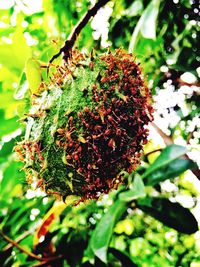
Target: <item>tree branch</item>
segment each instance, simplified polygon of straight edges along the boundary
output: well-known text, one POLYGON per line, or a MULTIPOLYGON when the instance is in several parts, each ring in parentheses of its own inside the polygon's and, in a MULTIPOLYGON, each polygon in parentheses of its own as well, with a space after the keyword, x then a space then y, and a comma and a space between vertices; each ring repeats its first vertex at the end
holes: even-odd
MULTIPOLYGON (((19 243, 21 241, 29 235, 30 235, 30 231, 25 231, 22 235, 17 238, 16 238, 15 242, 19 243)), ((5 252, 9 250, 9 249, 13 247, 13 244, 10 243, 8 244, 4 247, 2 251, 5 252)), ((1 231, 0 233, 1 235, 1 231)))
POLYGON ((166 145, 174 144, 173 143, 173 139, 169 136, 168 136, 153 122, 151 122, 151 124, 157 132, 163 139, 166 145))
POLYGON ((147 157, 152 154, 156 152, 159 152, 163 150, 163 148, 159 148, 157 149, 156 149, 145 154, 143 155, 146 157, 147 157))
POLYGON ((0 234, 7 242, 11 244, 17 248, 22 252, 26 254, 32 258, 42 262, 48 262, 53 261, 59 259, 63 258, 61 257, 63 256, 59 256, 44 258, 39 256, 27 250, 21 246, 15 241, 11 239, 0 230, 0 234))
POLYGON ((93 7, 88 10, 77 24, 74 28, 73 30, 66 41, 65 40, 65 45, 61 48, 59 52, 52 57, 49 62, 49 64, 50 64, 63 53, 63 58, 66 62, 70 56, 72 47, 73 47, 75 43, 78 36, 83 28, 84 28, 91 18, 95 16, 98 10, 110 1, 111 0, 99 0, 93 7))

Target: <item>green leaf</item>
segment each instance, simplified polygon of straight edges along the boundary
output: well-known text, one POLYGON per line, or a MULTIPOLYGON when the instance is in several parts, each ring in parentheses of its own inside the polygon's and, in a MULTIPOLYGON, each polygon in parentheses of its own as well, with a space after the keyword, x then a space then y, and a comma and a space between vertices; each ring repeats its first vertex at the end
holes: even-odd
POLYGON ((0 134, 0 138, 1 138, 5 135, 7 135, 15 131, 19 127, 19 123, 17 122, 18 118, 17 116, 14 117, 6 120, 4 115, 5 115, 3 110, 0 110, 0 124, 1 122, 0 127, 1 129, 0 134))
POLYGON ((12 139, 8 142, 3 143, 3 144, 0 150, 0 158, 4 158, 8 156, 8 155, 12 153, 14 145, 15 145, 16 141, 13 139, 12 139))
POLYGON ((13 98, 13 91, 9 90, 8 90, 1 95, 0 104, 0 109, 4 109, 5 116, 6 118, 10 118, 14 117, 16 109, 19 103, 13 98))
POLYGON ((171 44, 174 49, 173 53, 169 53, 167 56, 167 63, 168 61, 170 65, 178 63, 177 62, 178 58, 179 58, 181 53, 184 48, 184 47, 182 43, 183 40, 188 44, 185 46, 189 45, 190 47, 190 43, 191 42, 187 43, 187 38, 184 37, 188 35, 187 34, 191 32, 191 24, 187 24, 184 30, 178 35, 175 38, 171 44))
POLYGON ((155 39, 156 39, 156 22, 159 10, 160 0, 153 0, 148 6, 145 11, 144 18, 143 22, 141 26, 141 33, 144 38, 155 39))
POLYGON ((14 206, 12 210, 11 209, 6 217, 5 216, 3 223, 2 221, 2 225, 6 231, 7 229, 5 228, 11 228, 12 230, 12 234, 17 234, 17 233, 19 229, 23 224, 27 223, 28 218, 27 217, 29 216, 24 216, 25 214, 28 215, 30 214, 30 210, 26 208, 28 207, 27 206, 24 202, 23 204, 25 204, 21 207, 13 205, 14 206), (15 225, 14 226, 14 227, 11 226, 15 225))
POLYGON ((19 103, 17 107, 17 113, 19 117, 23 117, 25 113, 28 113, 30 107, 31 101, 29 87, 28 82, 27 80, 25 71, 23 71, 20 78, 18 87, 15 92, 14 97, 14 98, 18 100, 22 100, 23 101, 18 101, 19 103))
POLYGON ((14 97, 16 99, 23 99, 25 95, 28 90, 28 85, 26 77, 25 71, 23 71, 20 78, 18 87, 15 92, 14 97))
POLYGON ((42 80, 40 64, 38 61, 32 58, 30 58, 26 61, 25 70, 25 71, 29 86, 30 89, 32 94, 36 94, 38 93, 38 89, 42 80))
POLYGON ((91 239, 90 246, 95 255, 103 262, 106 263, 107 261, 107 252, 110 241, 113 231, 115 224, 117 221, 122 215, 126 210, 126 203, 119 200, 117 200, 110 208, 107 212, 101 219, 97 226, 93 232, 91 239))
POLYGON ((125 10, 125 14, 129 17, 131 17, 136 16, 142 12, 143 8, 143 4, 141 0, 137 0, 133 2, 129 8, 125 10))
POLYGON ((184 37, 184 34, 183 33, 179 35, 172 43, 173 49, 174 47, 174 52, 167 55, 167 59, 169 63, 170 61, 170 65, 171 65, 176 63, 181 52, 183 48, 181 44, 180 46, 180 43, 184 37))
POLYGON ((173 161, 186 153, 187 149, 185 147, 173 144, 166 147, 154 162, 150 166, 145 172, 142 176, 143 179, 159 169, 161 169, 172 162, 173 161))
POLYGON ((137 24, 132 35, 129 47, 129 50, 130 52, 134 52, 134 50, 137 44, 140 34, 145 38, 154 39, 156 38, 156 22, 159 10, 160 0, 152 0, 144 11, 137 24))
POLYGON ((23 165, 22 163, 13 161, 10 161, 7 167, 3 173, 3 177, 0 183, 0 198, 3 199, 8 199, 12 197, 13 195, 17 194, 17 192, 21 193, 22 182, 26 181, 25 180, 24 177, 24 172, 20 171, 23 165), (16 187, 19 185, 19 188, 16 187))
POLYGON ((145 187, 143 181, 139 175, 137 176, 135 176, 132 186, 131 190, 126 191, 119 194, 119 199, 123 201, 128 202, 136 199, 142 197, 146 196, 145 187))
POLYGON ((14 32, 12 40, 12 44, 2 45, 0 45, 0 52, 1 64, 2 64, 13 71, 17 73, 21 72, 27 59, 31 54, 31 50, 29 46, 27 45, 26 40, 20 27, 14 32))
POLYGON ((0 28, 0 34, 1 38, 2 36, 6 37, 4 36, 9 36, 9 34, 13 33, 15 31, 15 27, 11 27, 7 28, 0 28))
POLYGON ((197 168, 198 167, 196 163, 191 160, 187 159, 175 159, 175 160, 171 162, 163 167, 158 169, 151 173, 146 177, 145 176, 144 181, 145 185, 149 185, 153 186, 165 180, 177 177, 178 176, 184 172, 189 169, 197 168))
POLYGON ((139 208, 148 214, 160 221, 164 224, 182 233, 189 234, 195 233, 198 229, 198 224, 195 218, 191 212, 187 209, 183 207, 178 203, 173 203, 169 201, 169 200, 165 198, 153 197, 147 197, 143 199, 139 199, 137 202, 138 208, 139 208))

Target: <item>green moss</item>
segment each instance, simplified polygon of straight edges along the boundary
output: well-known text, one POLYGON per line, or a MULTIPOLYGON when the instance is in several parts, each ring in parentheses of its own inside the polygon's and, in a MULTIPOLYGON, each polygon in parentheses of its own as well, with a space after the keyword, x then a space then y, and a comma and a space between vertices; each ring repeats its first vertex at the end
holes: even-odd
POLYGON ((45 85, 38 96, 32 96, 32 106, 27 118, 27 128, 25 137, 21 144, 21 151, 24 155, 25 166, 30 175, 30 169, 39 181, 43 181, 42 186, 47 193, 55 193, 64 197, 73 194, 80 196, 84 199, 97 197, 102 192, 107 192, 121 180, 119 174, 121 170, 130 171, 138 163, 143 141, 146 140, 147 133, 143 126, 151 119, 151 107, 149 103, 149 92, 141 79, 139 67, 133 60, 131 56, 118 49, 117 53, 95 57, 92 61, 75 51, 67 66, 61 66, 51 79, 51 84, 45 85))

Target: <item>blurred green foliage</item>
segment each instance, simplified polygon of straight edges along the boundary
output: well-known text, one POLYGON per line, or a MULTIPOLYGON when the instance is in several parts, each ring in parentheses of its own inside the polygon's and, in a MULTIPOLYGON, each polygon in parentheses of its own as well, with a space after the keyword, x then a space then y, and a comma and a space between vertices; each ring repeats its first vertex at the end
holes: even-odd
MULTIPOLYGON (((18 121, 28 107, 28 98, 30 90, 34 91, 41 78, 46 79, 46 70, 38 67, 47 64, 52 56, 57 53, 76 23, 87 10, 90 5, 90 0, 76 1, 59 0, 27 1, 16 1, 0 1, 0 174, 0 266, 73 266, 125 266, 154 267, 185 266, 196 267, 200 266, 200 234, 198 230, 200 201, 200 188, 198 164, 194 161, 198 160, 197 147, 199 135, 198 129, 199 99, 198 87, 199 83, 199 62, 200 58, 197 54, 198 4, 194 1, 128 0, 110 1, 101 15, 97 15, 92 24, 90 23, 84 28, 76 44, 82 50, 90 52, 93 47, 97 52, 105 51, 105 44, 110 45, 110 49, 123 47, 133 53, 141 64, 148 83, 152 90, 155 100, 155 122, 161 129, 155 128, 150 136, 151 140, 145 147, 141 166, 133 173, 127 176, 126 183, 97 201, 90 201, 74 206, 56 205, 55 197, 46 197, 39 189, 34 189, 27 185, 22 166, 13 152, 13 146, 24 133, 24 127, 18 121), (27 82, 34 77, 30 89, 27 82), (16 241, 26 252, 16 247, 16 241), (42 231, 42 235, 38 235, 38 229, 42 231), (98 25, 103 26, 100 30, 98 25)), ((61 57, 53 63, 60 64, 61 57)))

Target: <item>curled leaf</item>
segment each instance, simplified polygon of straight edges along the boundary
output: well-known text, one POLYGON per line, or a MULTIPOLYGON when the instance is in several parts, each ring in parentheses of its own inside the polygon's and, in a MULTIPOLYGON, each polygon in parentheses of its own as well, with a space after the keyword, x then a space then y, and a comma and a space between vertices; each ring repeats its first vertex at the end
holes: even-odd
POLYGON ((39 87, 41 83, 42 79, 40 64, 38 61, 33 58, 29 58, 26 62, 25 66, 25 70, 26 76, 29 86, 30 89, 32 94, 37 94, 38 92, 39 87))

